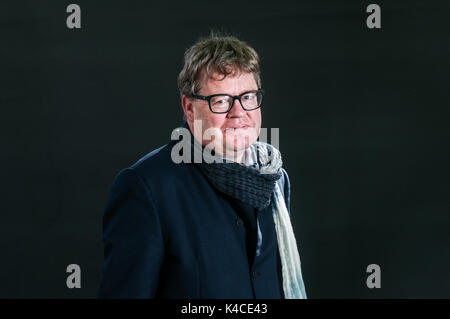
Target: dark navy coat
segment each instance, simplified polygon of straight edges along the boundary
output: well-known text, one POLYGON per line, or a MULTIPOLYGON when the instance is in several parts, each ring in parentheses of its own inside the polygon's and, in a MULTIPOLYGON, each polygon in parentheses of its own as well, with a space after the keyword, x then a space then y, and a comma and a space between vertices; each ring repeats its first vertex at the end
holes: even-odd
MULTIPOLYGON (((103 218, 104 263, 102 269, 102 278, 99 294, 99 298, 283 298, 280 262, 271 205, 261 210, 257 210, 222 193, 213 187, 196 165, 191 163, 175 164, 171 159, 171 150, 176 141, 172 141, 148 154, 130 167, 122 170, 116 177, 111 188, 103 218)), ((283 175, 278 182, 283 193, 289 211, 289 181, 288 176, 283 169, 283 175)))

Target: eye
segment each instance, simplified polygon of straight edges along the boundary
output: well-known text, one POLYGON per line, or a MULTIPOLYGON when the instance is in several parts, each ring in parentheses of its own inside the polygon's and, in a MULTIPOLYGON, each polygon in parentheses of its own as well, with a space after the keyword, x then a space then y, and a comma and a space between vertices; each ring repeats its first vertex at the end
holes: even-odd
POLYGON ((217 96, 211 100, 211 103, 216 106, 227 105, 229 100, 227 96, 217 96))
POLYGON ((252 100, 256 98, 256 94, 254 93, 249 93, 245 95, 242 97, 246 100, 252 100))

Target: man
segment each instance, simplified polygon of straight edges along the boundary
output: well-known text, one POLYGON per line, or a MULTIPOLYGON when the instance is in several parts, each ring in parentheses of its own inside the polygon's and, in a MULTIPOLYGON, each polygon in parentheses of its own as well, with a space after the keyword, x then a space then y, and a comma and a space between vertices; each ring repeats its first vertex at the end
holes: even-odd
POLYGON ((130 167, 121 171, 114 181, 104 214, 104 247, 105 259, 99 296, 105 298, 306 298, 300 267, 300 261, 288 211, 290 189, 288 176, 283 168, 279 151, 271 145, 256 141, 260 133, 262 95, 258 55, 253 48, 233 37, 212 36, 198 42, 185 52, 185 63, 178 80, 182 106, 186 121, 185 125, 172 135, 178 138, 146 155, 130 167))

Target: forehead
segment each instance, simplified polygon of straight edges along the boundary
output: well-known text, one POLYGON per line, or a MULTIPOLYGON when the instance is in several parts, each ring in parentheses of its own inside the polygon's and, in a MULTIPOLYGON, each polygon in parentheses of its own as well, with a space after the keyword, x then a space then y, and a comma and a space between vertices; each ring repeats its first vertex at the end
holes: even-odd
POLYGON ((218 93, 225 93, 232 94, 236 95, 249 90, 254 90, 258 89, 253 73, 246 72, 242 71, 234 72, 226 76, 217 72, 212 72, 210 76, 207 75, 205 71, 202 72, 201 90, 206 95, 218 93))

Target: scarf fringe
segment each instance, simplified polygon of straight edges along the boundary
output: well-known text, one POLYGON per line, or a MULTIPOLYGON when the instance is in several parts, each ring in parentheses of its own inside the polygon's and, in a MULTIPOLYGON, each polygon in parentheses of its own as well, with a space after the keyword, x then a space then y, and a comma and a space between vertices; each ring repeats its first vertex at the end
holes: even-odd
POLYGON ((282 267, 283 289, 285 295, 285 299, 307 299, 301 271, 301 263, 293 230, 289 215, 283 196, 277 183, 275 186, 274 195, 273 216, 276 230, 278 245, 282 267))

